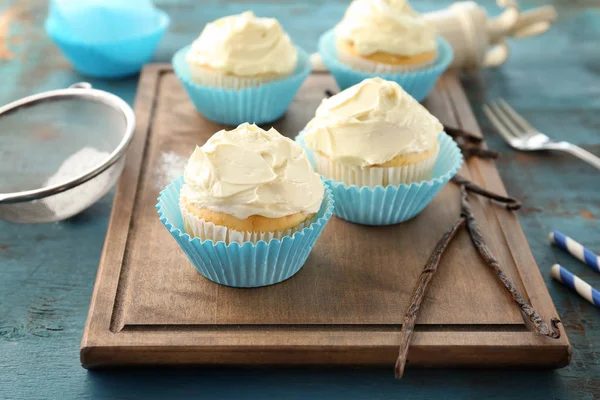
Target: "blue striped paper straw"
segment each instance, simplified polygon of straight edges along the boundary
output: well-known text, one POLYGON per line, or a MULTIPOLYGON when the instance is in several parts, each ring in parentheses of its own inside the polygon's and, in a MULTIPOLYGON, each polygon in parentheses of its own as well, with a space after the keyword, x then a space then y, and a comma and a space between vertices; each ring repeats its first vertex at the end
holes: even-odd
POLYGON ((600 307, 600 293, 580 278, 576 276, 563 267, 558 264, 552 265, 552 277, 566 286, 578 293, 582 297, 597 307, 600 307))
POLYGON ((600 273, 600 257, 591 251, 587 249, 582 245, 571 238, 557 231, 552 231, 549 236, 550 240, 573 256, 600 273))

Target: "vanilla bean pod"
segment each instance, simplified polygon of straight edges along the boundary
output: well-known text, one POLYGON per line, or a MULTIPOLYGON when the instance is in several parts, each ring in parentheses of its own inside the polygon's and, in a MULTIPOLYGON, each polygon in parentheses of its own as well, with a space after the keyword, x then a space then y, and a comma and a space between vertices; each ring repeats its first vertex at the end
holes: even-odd
POLYGON ((458 139, 456 141, 465 159, 469 159, 470 157, 474 156, 485 159, 495 159, 499 158, 499 153, 485 149, 473 145, 461 143, 458 139))
POLYGON ((472 242, 487 265, 492 268, 521 310, 530 320, 536 333, 551 338, 558 339, 561 335, 558 325, 561 321, 554 317, 548 325, 529 302, 525 299, 507 276, 503 272, 498 262, 484 241, 483 236, 473 214, 468 197, 469 192, 477 194, 505 204, 507 209, 514 210, 520 208, 521 204, 516 198, 502 196, 488 191, 473 183, 460 175, 456 175, 452 181, 460 187, 460 196, 461 212, 460 217, 439 241, 426 263, 417 282, 401 328, 399 354, 395 366, 395 375, 397 379, 402 378, 406 364, 409 346, 420 307, 424 299, 429 282, 438 268, 441 257, 460 228, 466 223, 467 229, 472 242))
POLYGON ((444 131, 454 139, 463 154, 464 158, 468 159, 473 156, 486 159, 496 159, 499 157, 499 153, 489 150, 481 148, 482 138, 460 128, 444 125, 444 131))
POLYGON ((450 136, 454 139, 463 138, 467 142, 480 144, 483 139, 479 136, 473 134, 461 128, 444 125, 444 131, 450 136))
POLYGON ((438 242, 434 250, 429 257, 421 273, 417 282, 407 311, 404 319, 400 333, 400 348, 398 357, 395 366, 395 375, 398 379, 402 377, 407 359, 408 348, 412 337, 417 316, 421 305, 424 299, 428 285, 438 268, 440 260, 443 254, 460 228, 466 223, 466 217, 462 215, 443 236, 438 242))
POLYGON ((464 186, 467 191, 478 194, 496 201, 502 203, 504 203, 507 209, 513 211, 518 210, 521 206, 521 202, 517 199, 513 197, 507 196, 505 197, 489 191, 483 188, 468 180, 461 175, 457 174, 452 179, 453 182, 460 186, 464 186))
POLYGON ((468 200, 466 187, 463 183, 461 186, 461 216, 466 219, 468 232, 475 247, 488 266, 493 269, 522 311, 526 314, 533 325, 535 331, 541 335, 556 339, 560 338, 561 334, 558 324, 561 321, 556 318, 552 318, 550 325, 546 323, 529 302, 526 301, 508 277, 503 272, 498 262, 484 241, 483 236, 472 212, 471 206, 468 200))

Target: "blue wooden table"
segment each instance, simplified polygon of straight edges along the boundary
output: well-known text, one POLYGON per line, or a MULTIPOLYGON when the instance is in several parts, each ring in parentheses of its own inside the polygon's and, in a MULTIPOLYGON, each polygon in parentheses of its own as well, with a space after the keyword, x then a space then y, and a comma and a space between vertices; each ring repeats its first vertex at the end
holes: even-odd
MULTIPOLYGON (((392 368, 380 369, 134 369, 88 372, 79 365, 79 346, 111 207, 112 193, 82 214, 66 222, 37 225, 17 225, 0 222, 0 399, 39 399, 181 398, 338 398, 523 398, 590 399, 600 395, 600 312, 550 279, 550 265, 558 262, 599 288, 600 276, 549 244, 546 234, 556 228, 600 252, 600 173, 569 155, 518 154, 507 147, 481 116, 480 105, 486 100, 503 96, 539 128, 553 137, 566 139, 600 155, 600 1, 520 0, 523 9, 551 2, 558 8, 559 20, 544 36, 513 43, 511 59, 500 68, 467 75, 463 81, 492 149, 502 152, 498 165, 509 192, 526 202, 519 217, 570 338, 574 351, 571 366, 560 370, 408 370, 402 382, 394 381, 392 368)), ((5 0, 0 3, 0 104, 37 92, 64 87, 87 78, 77 74, 46 36, 43 27, 47 4, 40 0, 5 0)), ((168 61, 175 50, 195 39, 206 22, 221 16, 252 9, 259 15, 277 17, 298 45, 315 52, 318 36, 339 20, 348 2, 338 0, 266 2, 231 0, 223 4, 216 1, 162 0, 156 4, 171 15, 172 26, 155 54, 155 61, 168 61)), ((91 80, 94 86, 114 93, 133 103, 138 77, 116 81, 91 80)), ((452 3, 448 0, 413 1, 420 10, 438 9, 452 3)), ((499 12, 492 0, 480 1, 493 13, 499 12)))

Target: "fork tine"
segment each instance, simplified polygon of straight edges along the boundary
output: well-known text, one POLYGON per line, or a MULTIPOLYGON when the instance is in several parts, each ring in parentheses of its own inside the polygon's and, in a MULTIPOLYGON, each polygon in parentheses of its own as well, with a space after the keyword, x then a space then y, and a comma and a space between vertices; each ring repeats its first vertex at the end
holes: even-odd
POLYGON ((490 107, 486 103, 483 107, 484 112, 492 124, 505 140, 510 144, 513 140, 517 138, 508 128, 504 126, 496 116, 490 107))
POLYGON ((518 127, 512 120, 510 116, 506 113, 504 109, 498 105, 498 102, 490 102, 490 108, 495 111, 496 116, 511 132, 515 136, 520 139, 521 139, 527 136, 531 133, 518 127))
POLYGON ((500 106, 512 119, 521 129, 528 131, 536 131, 536 129, 531 125, 519 114, 505 101, 502 99, 497 99, 500 106))

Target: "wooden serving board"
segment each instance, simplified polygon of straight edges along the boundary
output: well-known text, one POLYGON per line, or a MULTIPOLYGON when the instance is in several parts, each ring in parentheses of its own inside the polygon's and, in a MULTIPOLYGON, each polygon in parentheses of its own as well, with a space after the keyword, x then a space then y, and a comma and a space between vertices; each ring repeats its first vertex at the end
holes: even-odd
MULTIPOLYGON (((135 106, 138 127, 118 186, 81 347, 81 361, 84 367, 142 364, 310 364, 393 365, 398 352, 399 331, 414 285, 435 243, 459 216, 459 195, 457 187, 450 183, 417 218, 399 225, 386 227, 361 226, 332 217, 303 268, 292 279, 273 286, 255 289, 236 289, 218 285, 199 275, 159 220, 155 208, 159 191, 182 172, 184 164, 196 145, 201 145, 222 126, 208 121, 196 112, 169 65, 150 65, 142 73, 135 106)), ((482 262, 463 229, 444 256, 421 310, 408 359, 410 365, 433 366, 496 366, 505 365, 561 367, 569 363, 571 351, 564 329, 559 341, 531 334, 520 312, 491 270, 482 262)), ((485 199, 472 198, 472 205, 486 240, 510 277, 546 320, 558 316, 516 216, 485 199)), ((444 123, 479 133, 479 129, 457 77, 445 74, 425 104, 444 123)), ((326 89, 338 89, 330 75, 314 72, 303 85, 287 114, 273 125, 283 134, 293 138, 313 115, 326 89)), ((493 162, 473 158, 461 169, 462 174, 494 192, 506 193, 493 162)))

